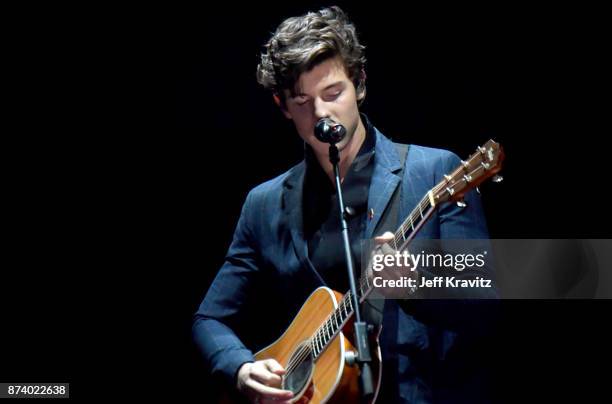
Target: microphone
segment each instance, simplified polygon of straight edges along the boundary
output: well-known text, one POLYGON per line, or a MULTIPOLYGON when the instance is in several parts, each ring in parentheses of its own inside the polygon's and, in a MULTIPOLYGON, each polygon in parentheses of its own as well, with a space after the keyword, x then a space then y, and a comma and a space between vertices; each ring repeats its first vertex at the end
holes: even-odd
POLYGON ((320 141, 326 143, 334 144, 340 141, 345 137, 346 133, 346 129, 343 125, 336 122, 329 118, 322 118, 316 123, 314 131, 316 138, 320 141))

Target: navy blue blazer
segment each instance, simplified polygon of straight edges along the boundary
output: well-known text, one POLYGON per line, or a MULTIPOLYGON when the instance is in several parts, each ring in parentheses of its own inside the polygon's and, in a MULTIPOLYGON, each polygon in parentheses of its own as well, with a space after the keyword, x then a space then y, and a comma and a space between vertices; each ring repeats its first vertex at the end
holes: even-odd
MULTIPOLYGON (((279 337, 312 291, 325 283, 308 259, 307 244, 302 233, 302 187, 305 165, 304 160, 285 173, 256 187, 248 194, 224 263, 210 287, 195 316, 193 327, 194 339, 212 372, 234 385, 236 373, 242 363, 254 360, 253 354, 279 337)), ((455 355, 458 363, 452 363, 453 350, 461 351, 462 334, 469 346, 470 331, 462 329, 459 313, 465 313, 457 301, 437 301, 404 302, 387 301, 384 311, 381 344, 383 355, 383 395, 387 401, 401 402, 406 401, 418 402, 445 401, 446 396, 453 402, 463 401, 461 390, 466 390, 466 385, 479 384, 478 378, 462 382, 457 379, 471 373, 460 370, 470 356, 455 355)), ((427 192, 460 164, 459 158, 449 151, 413 145, 409 147, 403 177, 397 176, 401 169, 397 148, 376 129, 375 162, 368 198, 368 208, 373 208, 374 216, 367 222, 364 238, 372 238, 381 216, 397 186, 401 184, 399 221, 403 220, 427 192)), ((418 234, 419 238, 488 239, 488 234, 479 196, 473 191, 466 196, 467 208, 462 209, 450 203, 440 207, 418 234)), ((478 402, 478 393, 469 389, 465 401, 478 402)))

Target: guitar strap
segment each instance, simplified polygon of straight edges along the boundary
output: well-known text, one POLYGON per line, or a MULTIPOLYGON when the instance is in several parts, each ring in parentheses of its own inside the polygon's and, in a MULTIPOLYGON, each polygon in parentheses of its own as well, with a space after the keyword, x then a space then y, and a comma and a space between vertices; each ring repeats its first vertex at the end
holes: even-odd
MULTIPOLYGON (((402 185, 402 179, 396 188, 375 230, 374 234, 382 234, 387 231, 394 232, 398 226, 399 205, 402 185)), ((385 299, 374 289, 362 305, 363 318, 369 323, 377 327, 382 324, 384 304, 385 299)), ((401 169, 398 175, 403 178, 405 166, 409 145, 405 144, 394 143, 400 158, 400 163, 401 169)), ((369 249, 364 250, 369 251, 369 249)))

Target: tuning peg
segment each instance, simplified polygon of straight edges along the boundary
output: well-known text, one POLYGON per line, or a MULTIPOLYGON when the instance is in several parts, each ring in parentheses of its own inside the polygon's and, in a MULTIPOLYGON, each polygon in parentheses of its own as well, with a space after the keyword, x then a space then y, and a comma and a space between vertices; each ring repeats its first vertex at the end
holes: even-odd
POLYGON ((463 200, 459 200, 455 203, 457 203, 457 207, 458 205, 460 208, 464 208, 467 207, 467 203, 463 200))
POLYGON ((500 175, 495 175, 492 179, 493 182, 498 183, 502 182, 503 181, 503 177, 500 175))

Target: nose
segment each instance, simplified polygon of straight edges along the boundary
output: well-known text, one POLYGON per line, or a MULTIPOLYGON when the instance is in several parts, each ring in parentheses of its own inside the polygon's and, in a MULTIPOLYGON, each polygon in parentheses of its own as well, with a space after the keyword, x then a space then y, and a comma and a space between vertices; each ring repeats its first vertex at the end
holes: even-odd
POLYGON ((314 114, 317 119, 326 118, 326 117, 330 117, 329 111, 325 102, 325 101, 318 97, 317 96, 314 100, 314 114))

